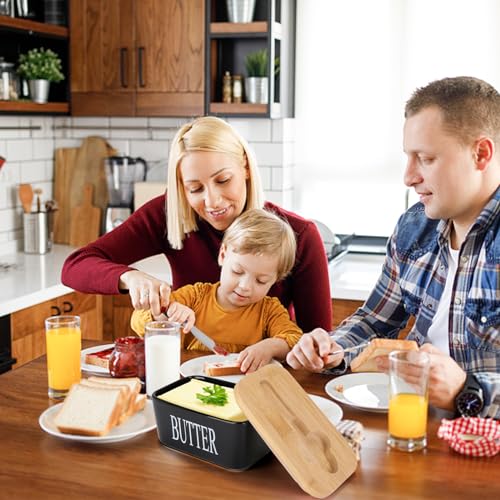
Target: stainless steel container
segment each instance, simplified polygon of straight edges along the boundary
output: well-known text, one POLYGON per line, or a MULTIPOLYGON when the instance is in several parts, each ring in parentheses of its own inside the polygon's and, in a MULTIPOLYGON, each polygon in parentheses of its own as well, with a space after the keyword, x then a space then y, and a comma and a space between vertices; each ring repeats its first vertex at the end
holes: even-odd
POLYGON ((245 80, 245 93, 246 101, 250 103, 263 104, 268 104, 268 77, 247 77, 245 80))
POLYGON ((52 247, 52 234, 51 213, 43 212, 37 212, 33 213, 24 213, 23 217, 24 227, 24 252, 31 254, 44 254, 50 251, 52 247))
POLYGON ((228 15, 229 22, 238 23, 247 23, 252 22, 253 18, 254 11, 255 5, 255 0, 226 0, 228 15))

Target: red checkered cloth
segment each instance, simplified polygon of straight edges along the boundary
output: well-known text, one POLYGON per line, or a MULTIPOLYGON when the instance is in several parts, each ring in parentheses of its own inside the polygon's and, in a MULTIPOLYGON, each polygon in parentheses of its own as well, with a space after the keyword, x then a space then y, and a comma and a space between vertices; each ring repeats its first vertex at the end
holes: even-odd
POLYGON ((463 417, 453 420, 442 419, 441 424, 438 430, 438 437, 447 441, 452 449, 459 453, 470 456, 477 457, 490 457, 494 456, 500 452, 500 422, 493 419, 487 418, 474 417, 466 418, 463 417))

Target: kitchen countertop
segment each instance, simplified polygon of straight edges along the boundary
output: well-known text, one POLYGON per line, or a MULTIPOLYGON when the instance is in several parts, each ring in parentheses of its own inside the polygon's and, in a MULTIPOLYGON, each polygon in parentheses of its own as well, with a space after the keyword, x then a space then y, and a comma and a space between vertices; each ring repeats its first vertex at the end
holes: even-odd
MULTIPOLYGON (((75 248, 67 245, 54 245, 52 250, 44 255, 26 254, 22 252, 0 256, 0 317, 11 313, 72 292, 72 289, 61 284, 60 279, 60 274, 63 263, 66 258, 75 248)), ((380 255, 362 254, 352 254, 348 253, 341 260, 329 262, 330 281, 332 298, 364 301, 373 287, 380 273, 384 257, 380 255)), ((163 255, 158 255, 135 263, 135 267, 170 283, 171 275, 168 263, 163 255)))

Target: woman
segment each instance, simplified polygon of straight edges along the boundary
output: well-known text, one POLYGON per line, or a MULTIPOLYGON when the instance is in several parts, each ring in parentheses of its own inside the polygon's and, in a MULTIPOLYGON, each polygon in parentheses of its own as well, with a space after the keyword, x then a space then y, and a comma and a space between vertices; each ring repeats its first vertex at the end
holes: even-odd
POLYGON ((173 289, 197 282, 217 282, 220 274, 217 258, 224 231, 244 210, 263 207, 286 219, 295 231, 297 239, 296 263, 290 275, 273 286, 269 292, 269 296, 276 296, 290 311, 303 331, 309 331, 316 327, 331 329, 331 303, 327 263, 322 241, 314 223, 306 220, 269 202, 264 203, 262 189, 256 161, 246 142, 229 124, 215 117, 201 117, 181 127, 173 140, 169 157, 167 188, 168 196, 162 195, 145 204, 114 230, 68 256, 62 271, 62 280, 65 285, 85 293, 116 294, 128 290, 133 307, 137 309, 150 309, 155 316, 169 303, 170 285, 130 266, 133 262, 161 253, 165 255, 172 269, 173 289))

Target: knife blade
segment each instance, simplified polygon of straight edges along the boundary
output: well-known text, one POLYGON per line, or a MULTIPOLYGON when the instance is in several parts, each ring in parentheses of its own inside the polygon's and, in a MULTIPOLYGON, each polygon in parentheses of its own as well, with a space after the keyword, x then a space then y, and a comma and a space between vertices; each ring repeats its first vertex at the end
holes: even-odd
POLYGON ((329 353, 329 356, 335 355, 337 354, 350 352, 355 351, 359 349, 361 349, 365 347, 370 343, 368 342, 364 342, 358 345, 343 349, 340 349, 329 353))
POLYGON ((219 355, 226 356, 230 353, 222 347, 217 345, 214 340, 207 335, 195 326, 193 326, 190 331, 199 341, 209 349, 215 353, 219 355))
MULTIPOLYGON (((226 356, 230 353, 227 350, 220 346, 215 343, 215 341, 195 326, 193 326, 190 331, 198 340, 210 350, 219 355, 226 356)), ((169 321, 168 318, 163 311, 158 317, 159 320, 165 321, 169 321)))

